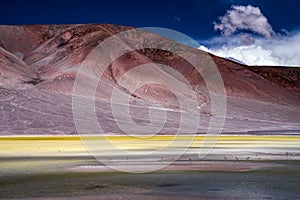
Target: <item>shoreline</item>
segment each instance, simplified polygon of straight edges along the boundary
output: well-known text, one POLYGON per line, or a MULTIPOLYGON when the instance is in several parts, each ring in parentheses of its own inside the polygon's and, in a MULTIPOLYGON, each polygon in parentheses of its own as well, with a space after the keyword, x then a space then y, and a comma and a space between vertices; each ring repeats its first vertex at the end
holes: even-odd
MULTIPOLYGON (((248 161, 205 161, 207 160, 199 161, 182 161, 178 160, 157 171, 157 172, 164 171, 187 171, 210 172, 240 172, 251 171, 260 169, 264 169, 276 167, 283 167, 283 164, 275 163, 271 161, 267 162, 262 161, 258 162, 248 161)), ((66 172, 121 172, 109 166, 105 165, 79 165, 73 167, 67 168, 62 171, 66 172)), ((124 170, 132 169, 133 166, 141 165, 141 167, 147 165, 151 165, 158 166, 162 163, 137 163, 131 163, 118 163, 118 167, 122 167, 123 171, 124 170)))

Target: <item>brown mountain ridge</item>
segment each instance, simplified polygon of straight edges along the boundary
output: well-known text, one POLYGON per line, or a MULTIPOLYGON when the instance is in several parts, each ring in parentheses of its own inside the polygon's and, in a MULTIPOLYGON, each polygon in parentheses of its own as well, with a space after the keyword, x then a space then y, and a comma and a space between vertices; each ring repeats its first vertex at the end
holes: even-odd
MULTIPOLYGON (((130 27, 103 24, 88 24, 84 25, 39 25, 17 26, 0 26, 0 77, 1 135, 24 134, 75 134, 76 130, 74 124, 72 112, 72 96, 75 80, 83 85, 79 92, 81 96, 90 97, 90 93, 85 88, 92 84, 89 76, 77 76, 80 68, 88 64, 87 71, 100 81, 95 92, 96 98, 96 112, 106 134, 125 134, 114 121, 125 118, 121 113, 116 116, 108 109, 113 91, 116 87, 118 94, 131 97, 132 106, 131 113, 137 123, 146 124, 149 120, 148 109, 150 105, 162 104, 168 111, 168 117, 164 127, 159 134, 174 134, 179 122, 178 111, 183 105, 179 105, 178 98, 183 100, 187 106, 193 100, 199 102, 194 111, 202 114, 197 133, 205 133, 211 116, 215 114, 211 110, 211 98, 204 80, 198 70, 189 62, 177 54, 163 49, 145 48, 126 52, 114 60, 107 68, 103 69, 99 64, 114 54, 108 50, 105 54, 97 54, 97 45, 115 35, 134 28, 130 27), (154 83, 167 83, 172 85, 172 90, 162 84, 154 83), (137 70, 140 65, 148 65, 142 70, 137 70), (135 87, 139 88, 132 92, 135 87)), ((223 133, 260 134, 299 134, 300 124, 299 108, 300 104, 300 68, 294 67, 258 66, 248 66, 189 47, 152 33, 144 32, 139 38, 140 43, 154 43, 164 47, 174 47, 179 52, 191 59, 210 57, 219 71, 224 82, 225 94, 217 86, 214 92, 227 97, 227 111, 223 133)), ((118 45, 123 48, 132 49, 132 43, 122 40, 118 45)), ((208 66, 199 64, 200 70, 209 70, 208 66)))

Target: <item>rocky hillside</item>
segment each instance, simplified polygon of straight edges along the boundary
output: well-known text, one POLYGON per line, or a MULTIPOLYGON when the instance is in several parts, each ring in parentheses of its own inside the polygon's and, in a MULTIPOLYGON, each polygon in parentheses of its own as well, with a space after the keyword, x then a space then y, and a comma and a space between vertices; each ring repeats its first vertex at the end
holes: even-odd
POLYGON ((300 68, 290 67, 246 66, 178 43, 146 31, 130 31, 135 29, 123 26, 102 24, 89 24, 85 25, 41 25, 19 26, 0 26, 0 76, 1 134, 75 134, 76 130, 74 125, 72 111, 72 97, 75 81, 79 84, 75 95, 79 95, 89 98, 96 96, 96 108, 97 116, 104 125, 104 132, 108 134, 120 134, 124 133, 115 122, 117 118, 125 120, 121 112, 116 116, 108 109, 114 92, 121 97, 129 98, 131 103, 125 105, 112 101, 120 106, 131 106, 132 118, 139 124, 145 124, 149 122, 148 107, 160 104, 168 111, 168 117, 160 134, 174 134, 179 123, 178 111, 183 110, 190 112, 189 107, 202 116, 196 133, 205 133, 211 117, 216 114, 211 111, 211 92, 227 97, 227 109, 225 126, 223 132, 228 133, 263 133, 298 134, 300 129, 300 118, 299 114, 300 98, 300 68), (133 42, 121 38, 109 47, 98 49, 101 44, 124 31, 128 31, 127 38, 134 38, 133 42), (225 91, 217 81, 209 83, 211 87, 207 85, 206 79, 203 75, 215 76, 213 66, 220 72, 224 85, 225 91), (94 78, 98 81, 94 92, 89 91, 94 83, 94 78), (80 73, 80 69, 85 69, 84 73, 80 73), (197 61, 196 65, 190 61, 197 61), (197 101, 197 106, 192 104, 197 101))

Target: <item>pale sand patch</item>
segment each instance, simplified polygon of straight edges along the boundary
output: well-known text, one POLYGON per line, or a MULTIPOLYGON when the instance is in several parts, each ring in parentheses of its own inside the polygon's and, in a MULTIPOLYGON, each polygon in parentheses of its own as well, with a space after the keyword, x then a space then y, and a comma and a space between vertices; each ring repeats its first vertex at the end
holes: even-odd
MULTIPOLYGON (((163 171, 246 171, 258 169, 263 168, 268 168, 276 166, 282 166, 279 164, 260 162, 251 162, 241 161, 243 162, 235 161, 175 161, 175 162, 161 169, 163 171)), ((103 165, 80 165, 68 168, 63 171, 68 172, 112 172, 117 171, 109 166, 103 165)), ((121 169, 125 171, 135 169, 133 168, 140 169, 144 166, 157 166, 164 165, 164 163, 157 163, 157 164, 149 162, 136 162, 126 163, 118 162, 118 169, 121 169)))

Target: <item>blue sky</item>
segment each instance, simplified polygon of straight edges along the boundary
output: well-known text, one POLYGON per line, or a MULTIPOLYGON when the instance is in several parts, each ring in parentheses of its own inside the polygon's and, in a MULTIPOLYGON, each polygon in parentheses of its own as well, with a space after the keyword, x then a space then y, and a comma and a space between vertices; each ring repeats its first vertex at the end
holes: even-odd
MULTIPOLYGON (((280 39, 285 40, 297 36, 300 28, 300 1, 296 0, 197 0, 186 0, 182 1, 168 0, 135 1, 131 0, 125 1, 92 1, 88 0, 80 1, 76 0, 70 1, 61 1, 57 0, 45 1, 21 1, 11 0, 1 3, 0 24, 54 24, 77 23, 105 23, 127 25, 137 27, 160 27, 172 29, 185 34, 196 40, 208 50, 214 53, 222 47, 228 50, 242 46, 256 45, 265 48, 265 42, 270 44, 277 43, 280 39), (230 14, 230 9, 234 12, 241 12, 233 9, 233 6, 251 6, 250 12, 254 11, 258 8, 262 16, 268 20, 268 23, 272 30, 271 37, 265 34, 257 28, 249 27, 236 27, 230 26, 229 29, 237 29, 233 32, 228 29, 228 24, 221 23, 221 16, 225 22, 230 14), (237 37, 241 40, 255 41, 250 44, 239 43, 233 44, 237 37), (220 24, 219 29, 214 25, 220 24)), ((289 65, 294 63, 285 63, 289 65)), ((246 14, 245 20, 248 18, 246 14)), ((289 43, 296 42, 294 40, 289 43)), ((274 65, 279 64, 275 62, 274 65)))
POLYGON ((300 28, 300 1, 296 0, 278 0, 274 1, 268 0, 191 0, 178 1, 174 0, 167 0, 135 1, 131 0, 123 1, 96 1, 84 0, 62 1, 58 0, 44 1, 21 1, 12 0, 1 2, 0 24, 19 24, 54 23, 58 24, 63 23, 108 23, 126 25, 138 27, 153 26, 174 29, 190 36, 196 39, 206 39, 214 35, 218 34, 213 28, 213 22, 217 20, 219 16, 223 15, 232 5, 248 5, 259 6, 272 25, 275 30, 285 29, 289 31, 292 31, 300 28))

